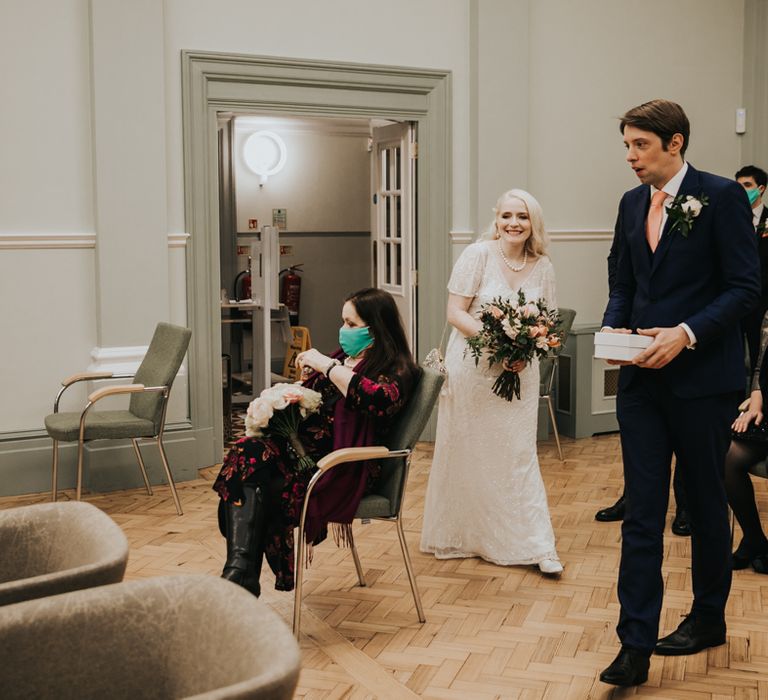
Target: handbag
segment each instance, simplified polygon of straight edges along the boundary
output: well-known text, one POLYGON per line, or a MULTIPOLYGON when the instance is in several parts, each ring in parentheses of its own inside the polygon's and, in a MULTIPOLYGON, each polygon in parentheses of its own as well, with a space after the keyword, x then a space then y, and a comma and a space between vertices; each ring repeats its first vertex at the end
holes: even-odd
MULTIPOLYGON (((759 426, 752 422, 748 425, 746 431, 742 432, 731 431, 731 436, 732 440, 744 442, 764 444, 768 444, 768 421, 765 417, 759 426)), ((746 411, 749 406, 749 398, 739 406, 739 411, 746 411)))
POLYGON ((731 434, 731 438, 736 441, 753 443, 768 444, 768 422, 764 419, 760 425, 755 425, 754 422, 750 423, 746 431, 742 433, 732 430, 731 434))
POLYGON ((445 357, 443 347, 447 331, 449 327, 449 323, 446 320, 441 336, 440 342, 438 346, 430 350, 426 355, 422 364, 427 367, 436 371, 444 375, 447 375, 447 369, 444 362, 445 357))

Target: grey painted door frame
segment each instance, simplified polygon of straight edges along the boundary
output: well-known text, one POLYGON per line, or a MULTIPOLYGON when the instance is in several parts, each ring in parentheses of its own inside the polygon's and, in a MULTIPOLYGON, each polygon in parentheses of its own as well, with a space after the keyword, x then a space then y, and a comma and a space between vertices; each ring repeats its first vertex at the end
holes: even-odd
POLYGON ((221 111, 271 113, 278 115, 364 117, 416 121, 419 145, 417 184, 418 358, 439 342, 445 316, 445 290, 450 269, 451 155, 451 73, 447 71, 192 51, 182 51, 184 174, 186 227, 190 237, 187 261, 188 324, 194 329, 189 354, 190 417, 198 439, 198 465, 218 463, 223 446, 222 423, 220 314, 217 155, 217 113, 221 111))

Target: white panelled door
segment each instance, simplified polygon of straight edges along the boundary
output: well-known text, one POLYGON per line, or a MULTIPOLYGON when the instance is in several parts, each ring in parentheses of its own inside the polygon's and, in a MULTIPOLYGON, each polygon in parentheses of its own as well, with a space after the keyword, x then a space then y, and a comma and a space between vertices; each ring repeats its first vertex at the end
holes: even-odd
POLYGON ((416 352, 416 295, 417 273, 415 267, 416 256, 415 207, 416 159, 417 153, 415 128, 409 123, 399 123, 372 129, 372 186, 373 198, 372 219, 373 269, 374 285, 391 293, 395 299, 402 317, 412 350, 416 352))

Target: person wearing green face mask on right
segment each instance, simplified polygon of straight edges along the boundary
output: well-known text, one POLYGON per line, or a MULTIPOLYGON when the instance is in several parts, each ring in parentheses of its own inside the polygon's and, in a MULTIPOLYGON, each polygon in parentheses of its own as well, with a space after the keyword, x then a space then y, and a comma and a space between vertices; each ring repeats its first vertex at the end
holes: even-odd
POLYGON ((761 273, 761 295, 759 305, 742 320, 742 329, 745 336, 750 359, 750 372, 754 372, 758 356, 760 341, 760 330, 764 314, 768 309, 768 208, 764 205, 762 198, 768 184, 768 174, 762 169, 753 165, 748 165, 740 169, 735 176, 736 181, 744 187, 752 208, 753 222, 756 232, 761 273))

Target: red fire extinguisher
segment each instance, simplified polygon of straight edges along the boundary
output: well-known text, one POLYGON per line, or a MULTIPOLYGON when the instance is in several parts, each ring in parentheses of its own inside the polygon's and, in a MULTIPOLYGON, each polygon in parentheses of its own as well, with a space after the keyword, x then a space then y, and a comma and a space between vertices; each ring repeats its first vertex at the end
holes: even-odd
POLYGON ((287 307, 289 316, 290 326, 296 326, 299 322, 299 312, 302 280, 298 273, 303 264, 298 264, 282 270, 278 273, 283 275, 280 290, 280 301, 287 307))
POLYGON ((234 298, 239 301, 246 300, 251 298, 251 256, 249 256, 247 269, 241 272, 236 276, 234 284, 234 298), (238 283, 240 283, 240 289, 238 289, 238 283))

